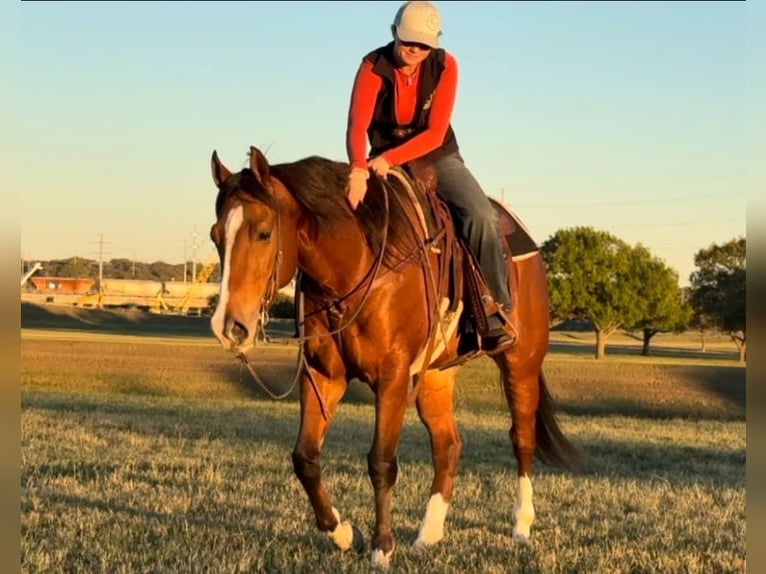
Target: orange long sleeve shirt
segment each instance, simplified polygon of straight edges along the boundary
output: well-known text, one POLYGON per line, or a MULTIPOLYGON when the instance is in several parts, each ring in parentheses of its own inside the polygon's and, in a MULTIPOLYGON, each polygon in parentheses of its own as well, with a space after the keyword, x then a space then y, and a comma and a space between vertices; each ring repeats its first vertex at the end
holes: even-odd
MULTIPOLYGON (((458 78, 458 68, 457 61, 449 52, 445 52, 445 67, 434 92, 426 129, 402 144, 386 151, 381 155, 392 165, 400 165, 430 152, 439 147, 443 142, 450 123, 456 97, 458 78)), ((347 150, 349 161, 353 167, 367 168, 367 130, 372 120, 378 92, 382 86, 383 79, 373 72, 373 65, 365 59, 358 69, 352 92, 346 138, 347 150)), ((395 92, 394 99, 397 124, 404 126, 412 122, 416 112, 420 66, 412 76, 406 76, 397 70, 395 72, 395 92)))

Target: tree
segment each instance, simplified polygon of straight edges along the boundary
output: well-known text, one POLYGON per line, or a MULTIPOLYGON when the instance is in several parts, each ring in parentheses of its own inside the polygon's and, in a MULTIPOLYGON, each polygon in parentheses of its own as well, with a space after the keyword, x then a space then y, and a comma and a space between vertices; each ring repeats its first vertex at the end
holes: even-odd
POLYGON ((645 247, 637 245, 631 255, 633 272, 642 279, 640 306, 640 318, 631 324, 625 324, 626 329, 643 331, 642 355, 648 356, 651 339, 658 333, 667 332, 681 332, 687 328, 693 312, 679 285, 678 272, 668 267, 661 259, 651 255, 645 247))
POLYGON ((698 269, 690 275, 690 301, 694 311, 696 324, 710 328, 715 328, 729 335, 738 349, 740 362, 746 361, 746 238, 740 237, 723 244, 713 244, 697 252, 694 259, 695 265, 698 269))
POLYGON ((122 258, 118 259, 112 259, 104 265, 104 276, 116 279, 130 279, 134 277, 134 273, 135 263, 129 259, 122 258))
POLYGON ((66 259, 46 261, 42 263, 46 275, 56 277, 66 277, 93 278, 97 277, 97 272, 93 266, 96 262, 76 256, 66 259))
POLYGON ((183 281, 183 273, 182 266, 173 265, 160 261, 156 261, 148 264, 148 271, 150 275, 149 279, 163 281, 176 280, 183 281))
POLYGON ((640 258, 635 255, 631 246, 609 233, 588 227, 578 227, 559 230, 542 245, 541 250, 548 272, 551 314, 560 320, 575 318, 585 319, 593 324, 596 337, 596 359, 605 357, 606 340, 621 326, 635 324, 641 319, 643 278, 635 272, 636 262, 640 258))

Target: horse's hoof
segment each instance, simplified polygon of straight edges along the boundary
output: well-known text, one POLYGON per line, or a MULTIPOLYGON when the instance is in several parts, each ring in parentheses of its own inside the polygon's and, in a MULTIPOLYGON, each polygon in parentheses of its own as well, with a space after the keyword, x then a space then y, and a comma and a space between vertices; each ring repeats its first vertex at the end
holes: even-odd
POLYGON ((363 552, 365 544, 365 539, 363 533, 357 527, 352 525, 352 542, 351 546, 354 551, 359 553, 363 552))
POLYGON ((529 543, 530 533, 528 527, 525 532, 520 529, 514 528, 512 536, 513 540, 517 543, 521 545, 526 545, 529 543))
POLYGON ((443 532, 441 535, 437 535, 430 537, 425 537, 421 534, 412 545, 411 549, 415 551, 424 551, 437 545, 443 538, 443 532))
POLYGON ((383 570, 388 570, 390 563, 390 558, 393 553, 393 549, 387 553, 381 550, 377 549, 372 551, 371 558, 371 567, 383 570))
POLYGON ((355 535, 355 529, 347 520, 339 523, 333 531, 326 534, 339 550, 345 551, 349 549, 353 546, 355 535))

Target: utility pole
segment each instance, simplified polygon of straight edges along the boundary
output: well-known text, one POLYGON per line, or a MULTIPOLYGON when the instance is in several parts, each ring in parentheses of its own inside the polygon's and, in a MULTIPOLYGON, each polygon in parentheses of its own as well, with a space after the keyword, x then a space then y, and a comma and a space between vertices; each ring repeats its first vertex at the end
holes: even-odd
MULTIPOLYGON (((98 263, 99 267, 98 278, 98 294, 102 296, 104 292, 103 285, 103 262, 105 253, 104 252, 104 246, 105 242, 103 233, 102 233, 98 242, 99 247, 98 252, 98 263)), ((99 295, 98 301, 98 307, 101 308, 101 298, 99 295)))
POLYGON ((99 244, 99 285, 101 286, 103 278, 103 234, 101 234, 99 244))
POLYGON ((187 280, 187 275, 188 253, 188 243, 185 239, 184 244, 184 248, 183 279, 183 283, 186 284, 187 280))
POLYGON ((193 232, 191 233, 192 239, 192 279, 191 277, 192 282, 196 281, 197 271, 196 273, 197 257, 196 258, 198 245, 197 241, 198 235, 195 223, 193 232))
POLYGON ((504 188, 500 188, 500 199, 502 204, 505 205, 505 188, 503 187, 504 188))

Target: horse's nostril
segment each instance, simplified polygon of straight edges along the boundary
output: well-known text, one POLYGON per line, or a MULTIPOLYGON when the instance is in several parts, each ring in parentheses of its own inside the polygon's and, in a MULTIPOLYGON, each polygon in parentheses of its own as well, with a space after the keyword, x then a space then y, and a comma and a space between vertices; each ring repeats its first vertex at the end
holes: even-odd
POLYGON ((244 326, 237 322, 233 326, 231 331, 232 337, 238 344, 244 342, 247 338, 248 334, 248 330, 244 326))
POLYGON ((227 326, 227 338, 233 341, 238 345, 242 343, 247 340, 248 334, 248 329, 243 325, 237 321, 230 321, 227 326))

